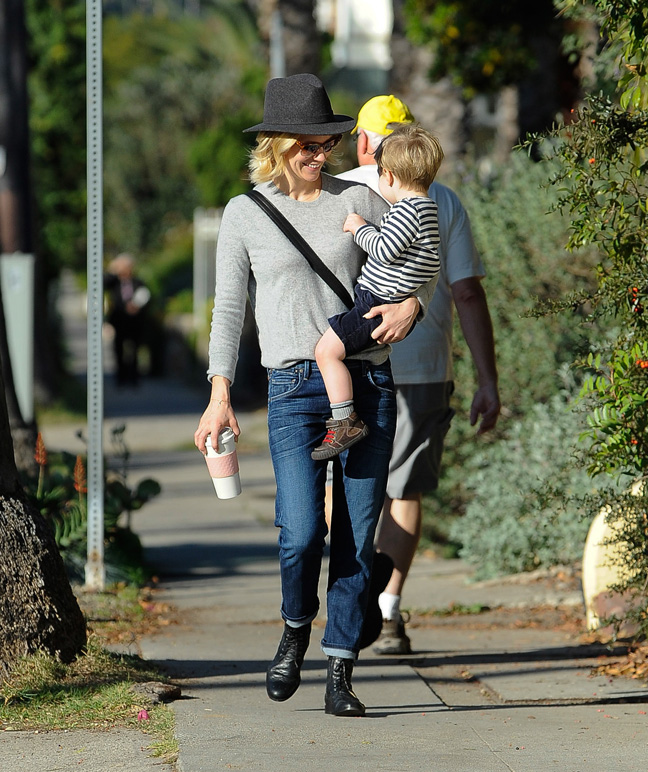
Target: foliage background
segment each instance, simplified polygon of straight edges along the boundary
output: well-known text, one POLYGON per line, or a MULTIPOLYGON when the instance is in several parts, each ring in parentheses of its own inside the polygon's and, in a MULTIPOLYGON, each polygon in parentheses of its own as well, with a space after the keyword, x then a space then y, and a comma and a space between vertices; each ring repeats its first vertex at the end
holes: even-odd
MULTIPOLYGON (((535 303, 594 289, 593 269, 597 258, 596 250, 584 249, 570 256, 564 247, 569 236, 570 220, 556 212, 548 216, 558 201, 558 191, 548 183, 548 170, 518 151, 506 166, 495 170, 486 181, 469 172, 452 183, 470 215, 475 241, 486 266, 485 288, 494 329, 502 406, 502 413, 496 430, 479 438, 469 423, 470 404, 477 385, 472 359, 457 322, 455 326, 454 343, 455 394, 453 400, 457 412, 447 437, 439 490, 424 499, 424 536, 432 542, 462 544, 460 525, 447 530, 454 517, 468 514, 465 509, 478 488, 473 478, 474 458, 487 467, 491 483, 489 491, 509 480, 512 473, 498 447, 506 438, 519 435, 526 418, 545 408, 565 387, 564 366, 588 351, 589 341, 604 334, 587 316, 587 306, 578 306, 564 315, 555 314, 537 317, 531 313, 535 303)), ((495 498, 481 497, 479 502, 493 518, 499 518, 495 498)), ((579 437, 562 435, 563 455, 569 457, 579 437)), ((467 163, 467 170, 477 168, 467 163)))
MULTIPOLYGON (((105 221, 106 259, 122 251, 132 251, 164 307, 168 299, 191 284, 191 223, 195 206, 220 206, 241 189, 247 146, 239 128, 261 109, 266 72, 254 16, 247 3, 230 0, 205 0, 200 18, 184 14, 178 3, 158 2, 155 13, 107 14, 103 24, 105 221)), ((85 16, 85 0, 26 0, 29 58, 30 129, 37 230, 37 247, 47 263, 47 280, 56 280, 62 267, 85 273, 85 174, 85 16)))
POLYGON ((107 251, 129 250, 138 255, 159 252, 178 230, 191 223, 195 206, 220 206, 241 189, 241 169, 245 163, 247 145, 238 128, 259 111, 265 82, 265 69, 260 62, 253 18, 241 4, 227 4, 202 17, 170 15, 111 17, 105 21, 106 124, 106 223, 107 251))
POLYGON ((536 70, 538 62, 537 43, 542 37, 562 35, 560 20, 556 18, 553 0, 538 0, 531 4, 507 0, 405 0, 409 35, 415 43, 430 47, 434 54, 429 76, 432 83, 448 75, 469 99, 478 94, 495 92, 507 85, 516 84, 536 70))
POLYGON ((36 247, 46 261, 48 278, 56 277, 62 265, 79 267, 85 258, 85 222, 86 210, 85 187, 86 162, 85 81, 85 3, 78 0, 24 0, 28 41, 31 150, 33 188, 36 213, 36 247))

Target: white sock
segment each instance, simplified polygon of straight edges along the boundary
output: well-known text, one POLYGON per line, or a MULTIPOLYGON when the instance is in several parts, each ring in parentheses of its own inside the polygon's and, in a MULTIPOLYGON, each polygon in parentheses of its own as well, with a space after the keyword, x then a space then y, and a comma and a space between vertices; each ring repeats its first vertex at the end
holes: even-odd
POLYGON ((332 418, 336 420, 342 420, 349 417, 354 411, 354 403, 352 399, 341 403, 331 403, 332 418))
POLYGON ((397 619, 400 613, 400 606, 401 596, 384 592, 379 595, 378 601, 382 614, 383 619, 390 620, 397 619))

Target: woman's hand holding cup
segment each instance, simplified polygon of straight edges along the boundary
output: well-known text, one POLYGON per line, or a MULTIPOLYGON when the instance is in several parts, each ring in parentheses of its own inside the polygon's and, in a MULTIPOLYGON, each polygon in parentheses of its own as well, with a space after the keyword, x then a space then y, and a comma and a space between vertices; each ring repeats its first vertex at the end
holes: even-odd
POLYGON ((206 455, 207 451, 205 443, 208 436, 217 437, 226 428, 230 428, 233 432, 237 441, 240 434, 240 428, 229 398, 229 380, 215 375, 212 381, 212 396, 208 405, 200 419, 198 427, 194 435, 195 445, 202 454, 206 455))

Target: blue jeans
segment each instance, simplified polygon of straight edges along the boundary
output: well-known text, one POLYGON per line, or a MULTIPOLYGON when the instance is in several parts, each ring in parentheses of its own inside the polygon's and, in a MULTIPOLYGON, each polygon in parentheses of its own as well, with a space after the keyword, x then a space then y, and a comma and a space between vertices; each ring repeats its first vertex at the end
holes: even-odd
MULTIPOLYGON (((320 372, 315 362, 306 360, 290 368, 269 370, 268 415, 269 442, 277 486, 275 524, 280 530, 279 549, 282 592, 282 616, 286 622, 298 626, 314 619, 319 610, 318 585, 327 528, 324 512, 327 461, 312 461, 310 454, 313 448, 321 443, 326 432, 325 422, 330 416, 330 405, 320 372)), ((352 377, 356 410, 369 427, 369 436, 340 455, 346 504, 335 499, 331 530, 329 573, 327 595, 327 622, 321 648, 329 656, 356 657, 365 613, 376 525, 383 505, 396 421, 395 392, 389 363, 377 366, 362 360, 346 360, 352 377)))

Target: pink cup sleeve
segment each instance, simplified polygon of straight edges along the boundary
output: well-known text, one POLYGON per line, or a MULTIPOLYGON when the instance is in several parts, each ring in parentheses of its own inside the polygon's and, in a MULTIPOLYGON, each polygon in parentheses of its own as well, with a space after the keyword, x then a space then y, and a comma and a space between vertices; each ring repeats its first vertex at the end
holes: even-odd
POLYGON ((228 454, 213 457, 205 457, 205 458, 211 478, 225 478, 231 476, 240 471, 236 451, 228 454))

